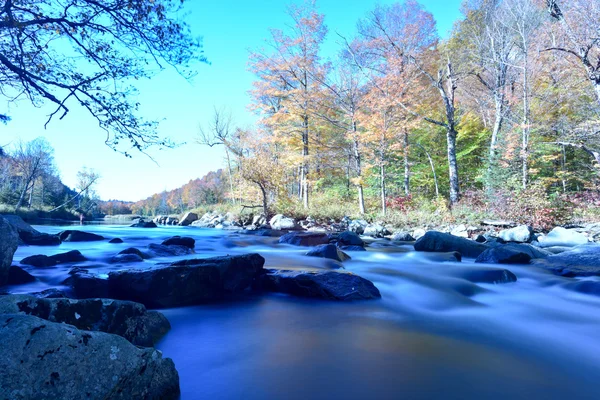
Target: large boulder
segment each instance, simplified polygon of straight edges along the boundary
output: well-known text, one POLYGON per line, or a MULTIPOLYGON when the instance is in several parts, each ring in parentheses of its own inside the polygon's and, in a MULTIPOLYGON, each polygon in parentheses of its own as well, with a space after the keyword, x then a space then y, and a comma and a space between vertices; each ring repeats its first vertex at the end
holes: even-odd
POLYGON ((263 257, 257 254, 244 254, 246 255, 218 257, 203 259, 182 260, 165 267, 146 270, 129 270, 110 273, 108 281, 110 297, 114 298, 139 302, 149 307, 156 308, 172 307, 203 303, 219 299, 230 294, 242 291, 249 287, 262 270, 265 261, 263 257))
POLYGON ((281 230, 297 230, 301 228, 298 224, 293 218, 287 217, 281 214, 278 214, 271 218, 269 223, 272 229, 281 230))
POLYGON ((96 234, 77 230, 66 230, 59 233, 58 236, 62 242, 81 242, 96 241, 100 241, 104 240, 104 237, 96 234))
POLYGON ((0 286, 7 282, 10 268, 13 260, 13 256, 18 246, 19 237, 17 231, 7 220, 0 216, 0 286))
POLYGON ((167 246, 174 245, 187 247, 191 249, 194 249, 195 245, 195 239, 188 237, 174 236, 172 237, 167 239, 162 242, 161 244, 167 246))
POLYGON ((329 237, 326 233, 318 232, 290 232, 280 237, 278 242, 284 244, 289 244, 299 246, 315 246, 329 243, 329 237))
POLYGON ((142 304, 132 302, 107 299, 92 299, 78 300, 62 298, 40 298, 29 295, 8 295, 0 297, 0 314, 21 314, 32 315, 52 322, 65 323, 81 329, 111 333, 121 336, 138 346, 151 347, 170 329, 170 324, 164 315, 154 311, 148 312, 142 304))
POLYGON ((0 316, 0 343, 2 343, 2 356, 0 360, 0 398, 5 399, 122 399, 179 399, 179 378, 172 359, 163 358, 160 352, 152 348, 138 348, 120 336, 101 332, 92 332, 80 330, 73 326, 51 322, 34 316, 14 314, 5 314, 0 316))
POLYGON ((13 214, 5 214, 2 215, 17 232, 22 243, 30 245, 47 246, 51 246, 60 245, 61 242, 58 236, 41 233, 22 220, 22 218, 13 214))
POLYGON ((471 240, 435 231, 429 231, 415 242, 414 247, 416 251, 437 252, 447 252, 458 251, 462 256, 466 257, 477 258, 482 253, 489 248, 488 246, 471 240))
POLYGON ((528 243, 532 241, 533 237, 533 229, 526 225, 521 225, 516 227, 500 231, 498 235, 499 238, 507 242, 513 242, 528 243))
POLYGON ((194 221, 198 220, 198 216, 196 213, 190 212, 186 212, 178 224, 181 226, 187 226, 194 222, 194 221))
POLYGON ((580 232, 574 229, 566 229, 562 227, 556 227, 551 231, 544 237, 539 239, 540 241, 539 243, 540 247, 546 247, 559 246, 572 247, 582 245, 589 243, 587 236, 580 232))
POLYGON ((545 268, 556 274, 569 277, 580 276, 600 276, 600 245, 584 245, 573 248, 573 249, 549 256, 543 259, 532 260, 532 264, 545 268))
POLYGON ((256 289, 266 291, 286 293, 296 296, 316 298, 330 300, 346 301, 359 300, 376 299, 381 297, 379 291, 372 282, 357 275, 332 271, 301 271, 279 270, 266 270, 266 273, 260 276, 255 286, 256 289))
POLYGON ((110 298, 109 283, 107 278, 94 274, 89 273, 86 269, 81 271, 72 272, 70 277, 62 283, 71 287, 75 296, 80 299, 97 298, 110 298))
POLYGON ((323 244, 325 245, 320 245, 312 249, 305 254, 309 256, 331 259, 342 262, 350 259, 351 257, 339 249, 336 245, 330 244, 323 244))

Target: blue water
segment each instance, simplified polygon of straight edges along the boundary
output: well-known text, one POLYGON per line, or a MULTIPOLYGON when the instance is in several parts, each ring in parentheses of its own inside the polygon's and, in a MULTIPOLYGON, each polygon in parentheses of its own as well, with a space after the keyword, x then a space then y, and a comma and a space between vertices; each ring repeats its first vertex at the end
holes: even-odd
MULTIPOLYGON (((474 283, 466 279, 470 270, 488 268, 466 260, 462 262, 436 262, 428 255, 412 251, 411 246, 396 246, 391 248, 373 248, 367 252, 351 252, 352 260, 344 263, 346 269, 373 281, 382 293, 382 300, 351 303, 341 303, 293 298, 285 295, 259 295, 251 293, 224 303, 163 310, 173 328, 158 345, 164 356, 174 359, 181 378, 182 399, 366 399, 483 399, 600 399, 600 297, 573 292, 564 286, 575 279, 558 277, 533 266, 508 266, 518 277, 518 282, 503 284, 474 283)), ((90 261, 78 264, 100 273, 122 268, 148 267, 154 263, 172 261, 173 257, 124 266, 109 265, 105 261, 122 249, 133 246, 142 248, 174 235, 195 236, 197 257, 258 252, 266 258, 266 268, 332 268, 328 261, 304 256, 305 248, 276 244, 277 239, 235 234, 231 232, 196 228, 164 227, 153 229, 129 228, 122 226, 92 225, 79 228, 111 238, 121 237, 125 244, 110 244, 106 242, 64 243, 58 248, 20 247, 15 256, 15 262, 31 254, 49 254, 78 248, 90 261)), ((59 286, 72 265, 48 269, 27 269, 40 280, 30 285, 10 287, 11 292, 29 292, 59 286)), ((66 227, 38 226, 39 231, 55 233, 66 227)))

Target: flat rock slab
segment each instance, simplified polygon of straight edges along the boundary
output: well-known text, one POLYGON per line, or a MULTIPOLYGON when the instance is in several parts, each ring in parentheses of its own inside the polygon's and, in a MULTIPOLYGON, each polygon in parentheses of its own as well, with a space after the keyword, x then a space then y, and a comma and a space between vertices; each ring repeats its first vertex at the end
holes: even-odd
POLYGON ((254 280, 263 271, 264 258, 257 254, 247 254, 236 256, 229 256, 200 259, 182 260, 165 267, 146 270, 138 270, 134 269, 109 273, 108 281, 108 297, 139 302, 151 308, 158 308, 171 307, 204 303, 217 300, 233 293, 241 292, 251 286, 254 280))
POLYGON ((532 261, 533 265, 539 266, 547 269, 558 275, 570 277, 581 276, 600 276, 600 245, 583 245, 561 253, 549 256, 543 259, 539 259, 532 261))
POLYGON ((152 348, 138 348, 120 336, 101 332, 91 332, 78 329, 70 325, 55 323, 29 315, 5 314, 0 316, 0 343, 2 343, 2 356, 0 360, 0 398, 5 399, 121 399, 179 399, 179 376, 171 359, 163 358, 160 352, 152 348))
POLYGON ((170 325, 166 317, 156 311, 148 312, 142 304, 132 302, 106 299, 91 299, 79 300, 59 298, 40 298, 29 295, 8 295, 0 297, 0 314, 19 314, 32 315, 52 322, 65 323, 82 329, 116 334, 123 337, 138 346, 151 347, 170 329, 170 325))
POLYGON ((80 262, 88 260, 77 250, 73 250, 65 253, 56 254, 51 256, 41 255, 35 255, 27 257, 21 260, 21 265, 30 265, 36 267, 51 267, 61 263, 80 262))
POLYGON ((437 252, 447 252, 458 251, 464 257, 476 258, 482 253, 490 247, 475 241, 445 233, 434 231, 429 231, 415 242, 414 247, 416 251, 437 252))
POLYGON ((371 281, 354 274, 329 271, 324 272, 320 271, 301 271, 279 270, 270 269, 257 280, 256 289, 266 291, 286 293, 294 296, 316 298, 328 300, 346 301, 376 299, 381 297, 380 292, 371 281))

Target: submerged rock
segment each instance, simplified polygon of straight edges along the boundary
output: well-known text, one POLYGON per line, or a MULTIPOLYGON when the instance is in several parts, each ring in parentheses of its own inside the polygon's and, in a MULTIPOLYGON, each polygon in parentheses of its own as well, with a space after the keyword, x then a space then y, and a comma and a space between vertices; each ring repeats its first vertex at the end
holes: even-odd
POLYGON ((42 268, 47 267, 51 267, 63 263, 79 262, 88 260, 77 250, 73 250, 68 252, 56 254, 51 256, 41 255, 35 255, 27 257, 21 260, 21 264, 25 265, 29 265, 42 268))
POLYGON ((532 261, 533 265, 539 266, 547 269, 558 275, 570 277, 579 276, 600 276, 600 245, 585 245, 576 247, 571 250, 552 255, 542 259, 537 259, 532 261))
POLYGON ((136 255, 143 259, 147 259, 151 257, 147 254, 136 248, 128 248, 124 250, 123 250, 118 253, 118 255, 124 255, 131 254, 136 255))
POLYGON ((255 288, 259 290, 275 292, 280 292, 302 297, 321 298, 319 299, 345 301, 376 299, 381 297, 379 291, 372 282, 357 275, 330 271, 316 271, 312 272, 302 271, 276 270, 271 269, 262 274, 257 281, 255 288))
POLYGON ((120 238, 114 238, 110 240, 109 243, 114 244, 118 244, 123 243, 123 240, 120 238))
POLYGON ((150 314, 142 304, 132 302, 106 299, 89 299, 79 300, 60 298, 40 298, 29 295, 9 295, 0 297, 0 314, 21 314, 32 315, 52 322, 65 323, 82 329, 116 334, 139 346, 152 347, 171 327, 165 316, 156 312, 150 314))
POLYGON ((246 255, 218 257, 203 259, 182 260, 165 267, 146 270, 132 270, 111 272, 108 279, 109 297, 140 302, 148 307, 159 308, 196 304, 217 300, 230 294, 242 291, 249 287, 262 270, 265 261, 263 257, 257 254, 244 254, 246 255))
POLYGON ((289 244, 299 246, 314 246, 321 245, 329 243, 329 237, 326 233, 316 232, 290 232, 280 237, 278 242, 284 244, 289 244))
POLYGON ((59 233, 58 236, 62 242, 81 242, 96 241, 100 241, 104 240, 104 237, 96 234, 77 230, 66 230, 59 233))
POLYGON ((0 216, 0 286, 7 282, 10 268, 13 260, 13 256, 18 246, 18 232, 11 226, 7 220, 0 216))
POLYGON ((150 256, 159 257, 179 256, 192 254, 194 253, 193 249, 185 246, 175 245, 168 245, 150 244, 148 247, 148 252, 150 256))
POLYGON ((78 329, 70 325, 55 323, 29 315, 4 314, 0 316, 0 342, 4 351, 0 359, 0 399, 80 399, 84 398, 103 399, 177 399, 179 395, 179 378, 172 359, 163 358, 160 352, 152 348, 138 348, 120 336, 101 332, 91 332, 78 329))
POLYGON ((28 283, 32 282, 36 280, 36 278, 26 271, 21 268, 17 266, 10 266, 8 274, 7 284, 12 285, 16 285, 28 283))
POLYGON ((458 251, 462 256, 476 258, 482 253, 489 248, 488 246, 471 240, 435 231, 429 231, 415 242, 414 247, 416 251, 437 252, 447 252, 458 251))
POLYGON ((194 249, 195 245, 195 239, 188 237, 175 236, 168 239, 164 240, 161 244, 165 246, 169 246, 174 245, 187 247, 191 249, 194 249))
POLYGON ((451 274, 475 283, 488 283, 499 284, 515 282, 517 281, 516 275, 507 269, 493 268, 475 268, 470 267, 457 269, 451 274))
POLYGON ((475 261, 477 263, 508 264, 528 264, 532 258, 531 255, 519 250, 505 246, 498 246, 486 250, 477 257, 475 261))
POLYGON ((332 244, 323 244, 325 245, 320 245, 306 253, 307 256, 311 256, 315 257, 326 258, 342 262, 350 259, 351 257, 342 251, 336 246, 332 244))
POLYGON ((142 257, 137 254, 119 254, 110 258, 109 263, 114 264, 121 264, 137 262, 143 262, 144 260, 142 257))

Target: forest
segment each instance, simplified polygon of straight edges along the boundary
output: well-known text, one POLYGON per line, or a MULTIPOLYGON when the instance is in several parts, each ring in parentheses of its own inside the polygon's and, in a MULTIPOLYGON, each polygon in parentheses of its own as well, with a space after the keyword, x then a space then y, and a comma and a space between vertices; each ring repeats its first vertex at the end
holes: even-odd
MULTIPOLYGON (((529 224, 541 229, 576 219, 596 219, 600 202, 598 179, 600 156, 600 46, 599 31, 600 5, 597 1, 469 0, 462 5, 463 20, 456 22, 448 38, 440 38, 433 15, 417 2, 412 0, 376 7, 358 22, 353 38, 330 32, 314 1, 289 6, 287 22, 273 28, 264 48, 253 49, 249 57, 249 69, 256 75, 249 106, 259 118, 255 127, 238 127, 230 110, 215 107, 213 119, 203 124, 197 139, 200 144, 224 147, 226 167, 222 181, 221 198, 204 204, 226 201, 239 212, 241 206, 263 207, 264 213, 285 213, 300 217, 340 218, 346 215, 411 225, 445 220, 470 223, 485 218, 499 218, 529 224), (340 53, 332 60, 320 56, 326 35, 336 35, 340 53)), ((180 197, 164 210, 175 213, 199 206, 194 202, 186 202, 180 197)))

